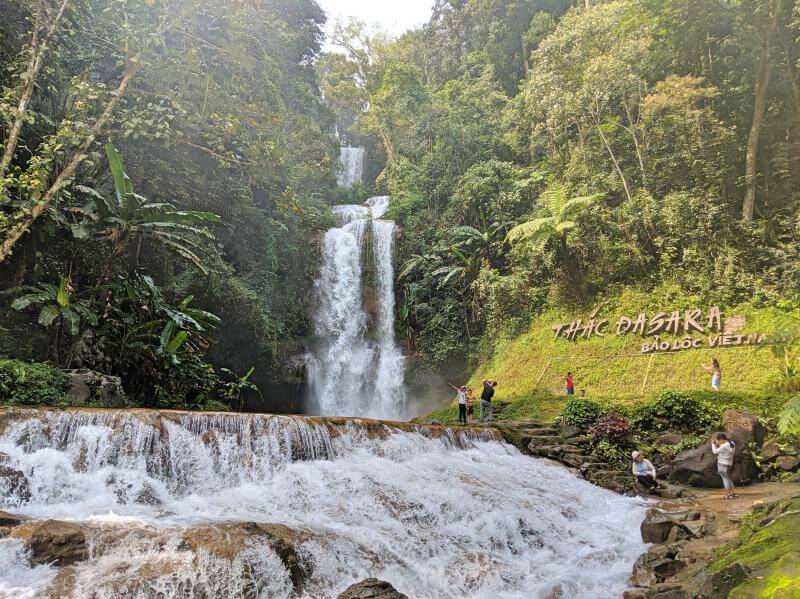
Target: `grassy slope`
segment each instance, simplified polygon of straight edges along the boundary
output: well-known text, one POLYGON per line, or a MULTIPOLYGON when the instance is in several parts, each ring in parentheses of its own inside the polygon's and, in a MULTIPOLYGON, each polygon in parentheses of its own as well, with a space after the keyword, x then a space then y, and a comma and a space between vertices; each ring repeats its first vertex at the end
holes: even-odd
MULTIPOLYGON (((590 310, 572 313, 565 309, 553 309, 542 314, 527 332, 516 338, 499 342, 492 358, 480 365, 467 384, 478 392, 485 377, 499 380, 495 398, 502 402, 512 402, 503 414, 504 418, 540 418, 549 420, 558 415, 564 402, 563 377, 568 370, 575 374, 577 389, 586 389, 586 397, 604 403, 635 404, 667 389, 691 391, 709 389, 711 376, 701 368, 714 356, 720 360, 724 372, 723 390, 747 393, 763 393, 778 379, 777 361, 766 348, 740 347, 688 350, 679 352, 644 355, 640 353, 641 338, 635 335, 617 336, 612 334, 574 342, 554 338, 551 326, 578 318, 586 319, 590 310)), ((662 309, 708 308, 701 300, 683 297, 673 288, 662 288, 650 294, 629 290, 608 302, 600 314, 612 323, 622 314, 633 316, 642 310, 652 314, 662 309)), ((771 332, 774 327, 772 310, 744 305, 722 311, 726 317, 745 314, 747 322, 744 332, 771 332)), ((451 407, 430 413, 424 418, 455 422, 456 412, 451 407)))

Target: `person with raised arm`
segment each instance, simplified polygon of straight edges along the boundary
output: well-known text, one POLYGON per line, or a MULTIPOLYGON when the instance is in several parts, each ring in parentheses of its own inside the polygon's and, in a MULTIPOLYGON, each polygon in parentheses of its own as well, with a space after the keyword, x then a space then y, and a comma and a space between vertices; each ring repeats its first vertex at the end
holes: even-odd
POLYGON ((457 387, 451 383, 448 383, 450 387, 457 391, 458 411, 458 415, 459 423, 467 424, 467 387, 464 385, 457 387))

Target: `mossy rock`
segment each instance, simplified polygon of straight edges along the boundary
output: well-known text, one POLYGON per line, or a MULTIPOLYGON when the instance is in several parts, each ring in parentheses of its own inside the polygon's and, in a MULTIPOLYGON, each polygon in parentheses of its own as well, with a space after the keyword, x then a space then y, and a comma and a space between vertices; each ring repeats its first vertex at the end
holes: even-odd
POLYGON ((732 590, 729 596, 730 599, 794 599, 800 597, 800 552, 789 552, 776 561, 773 566, 756 580, 739 586, 732 590))
POLYGON ((780 501, 752 513, 745 522, 738 538, 721 549, 718 557, 707 568, 712 574, 736 564, 744 566, 751 574, 749 580, 738 585, 731 591, 731 598, 793 598, 800 597, 800 497, 780 501))

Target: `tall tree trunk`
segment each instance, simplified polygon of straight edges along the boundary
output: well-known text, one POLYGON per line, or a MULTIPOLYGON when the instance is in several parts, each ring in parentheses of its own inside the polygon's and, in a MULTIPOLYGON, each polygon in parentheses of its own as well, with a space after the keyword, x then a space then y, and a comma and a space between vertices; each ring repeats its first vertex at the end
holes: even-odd
POLYGON ((615 169, 621 180, 627 200, 631 202, 632 198, 627 180, 615 155, 608 139, 602 130, 599 117, 599 107, 597 110, 591 112, 595 127, 611 159, 615 169))
POLYGON ((759 137, 766 110, 767 93, 771 74, 771 63, 770 56, 772 35, 777 26, 778 9, 776 0, 767 0, 767 12, 755 76, 754 93, 754 110, 747 142, 745 173, 745 194, 742 207, 742 216, 744 220, 751 221, 754 214, 759 137))
POLYGON ((42 66, 44 57, 48 48, 48 44, 62 19, 70 0, 61 0, 58 10, 46 31, 41 35, 44 24, 45 14, 43 2, 38 2, 38 9, 31 41, 31 54, 29 62, 23 76, 25 82, 22 91, 16 113, 7 137, 2 159, 0 159, 0 195, 4 189, 3 180, 15 153, 21 132, 36 83, 37 78, 42 66))
POLYGON ((138 69, 140 63, 139 58, 136 57, 129 62, 122 79, 114 95, 105 108, 103 112, 92 127, 89 134, 75 153, 72 159, 56 177, 53 183, 42 196, 34 198, 35 203, 32 209, 20 218, 19 222, 10 229, 0 248, 0 262, 4 261, 11 253, 16 243, 30 228, 33 223, 45 212, 61 189, 75 173, 77 169, 86 157, 86 153, 109 122, 117 106, 124 95, 131 80, 138 69))

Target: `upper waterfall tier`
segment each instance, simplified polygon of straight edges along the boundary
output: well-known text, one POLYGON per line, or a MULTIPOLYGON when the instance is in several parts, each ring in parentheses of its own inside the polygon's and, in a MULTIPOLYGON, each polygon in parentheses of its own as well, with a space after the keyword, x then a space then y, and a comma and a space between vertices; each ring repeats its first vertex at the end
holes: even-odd
POLYGON ((356 147, 344 146, 340 148, 340 168, 337 174, 337 183, 340 187, 347 188, 352 187, 354 184, 363 182, 363 171, 366 152, 365 148, 361 147, 356 147))
POLYGON ((375 196, 362 205, 346 205, 332 207, 341 225, 326 232, 322 246, 323 260, 316 286, 318 301, 315 323, 317 347, 308 360, 310 399, 309 412, 327 415, 360 416, 384 418, 404 418, 408 413, 404 389, 404 358, 394 338, 395 306, 393 254, 396 224, 381 219, 388 212, 390 200, 389 196, 375 196))

